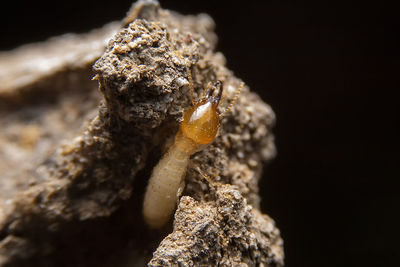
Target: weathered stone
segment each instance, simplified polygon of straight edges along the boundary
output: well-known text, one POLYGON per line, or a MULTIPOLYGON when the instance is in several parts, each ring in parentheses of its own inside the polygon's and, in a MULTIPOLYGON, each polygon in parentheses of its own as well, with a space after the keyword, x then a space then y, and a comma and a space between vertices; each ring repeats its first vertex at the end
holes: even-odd
POLYGON ((208 15, 187 16, 161 9, 156 1, 140 1, 133 6, 118 33, 115 24, 77 39, 66 36, 40 44, 22 47, 8 54, 4 52, 0 55, 0 67, 14 73, 14 78, 0 76, 0 94, 2 131, 0 135, 0 169, 2 176, 0 187, 0 263, 5 266, 141 266, 150 260, 150 265, 210 266, 218 263, 222 266, 283 266, 283 244, 273 220, 259 211, 258 181, 263 163, 274 157, 275 151, 271 129, 275 118, 271 108, 245 86, 237 102, 222 120, 221 130, 215 141, 193 156, 186 177, 186 187, 176 212, 173 229, 168 226, 160 232, 149 231, 141 216, 142 195, 152 168, 168 147, 178 128, 184 110, 190 106, 187 67, 192 71, 197 99, 208 83, 217 80, 222 80, 225 94, 221 107, 227 107, 241 81, 226 68, 224 55, 215 51, 217 38, 214 32, 214 23, 208 15), (58 49, 47 49, 55 65, 45 64, 49 71, 31 71, 28 79, 16 70, 25 66, 24 54, 32 54, 29 65, 41 64, 45 48, 53 46, 58 49), (94 68, 102 97, 102 101, 88 67, 98 56, 94 68), (115 32, 101 57, 99 51, 111 32, 115 32), (70 46, 76 59, 64 57, 70 46), (99 44, 94 51, 90 51, 90 41, 99 44), (85 50, 92 56, 78 60, 85 50), (13 67, 7 68, 6 60, 14 60, 13 67))

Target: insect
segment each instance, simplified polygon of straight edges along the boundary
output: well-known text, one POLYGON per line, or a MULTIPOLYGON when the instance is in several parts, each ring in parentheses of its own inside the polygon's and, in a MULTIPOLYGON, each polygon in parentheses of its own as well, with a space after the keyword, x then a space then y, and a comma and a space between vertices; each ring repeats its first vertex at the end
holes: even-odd
POLYGON ((175 208, 179 196, 182 192, 184 188, 184 179, 190 156, 212 142, 217 135, 220 125, 220 120, 232 107, 236 101, 245 83, 242 83, 237 90, 233 100, 225 111, 219 113, 218 109, 222 96, 222 88, 220 80, 207 86, 199 100, 194 103, 193 96, 194 87, 190 69, 187 67, 190 89, 190 95, 192 106, 184 112, 184 116, 178 132, 175 137, 174 143, 165 154, 153 170, 145 194, 143 206, 143 213, 145 221, 150 228, 160 228, 168 222, 175 208))

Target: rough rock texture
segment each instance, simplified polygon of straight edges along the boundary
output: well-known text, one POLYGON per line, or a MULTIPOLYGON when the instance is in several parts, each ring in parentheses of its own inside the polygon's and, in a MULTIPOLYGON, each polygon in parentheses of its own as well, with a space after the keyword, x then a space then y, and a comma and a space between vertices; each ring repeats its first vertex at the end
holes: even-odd
POLYGON ((55 87, 55 76, 60 73, 62 77, 68 72, 85 69, 93 63, 103 52, 108 39, 120 28, 120 23, 114 22, 101 28, 86 34, 68 34, 58 37, 52 38, 46 42, 35 44, 24 45, 11 51, 5 52, 0 52, 0 78, 2 82, 0 85, 0 93, 3 98, 7 93, 15 95, 16 91, 27 90, 33 87, 55 87), (44 86, 43 82, 47 82, 44 86))
POLYGON ((188 266, 241 266, 250 266, 259 265, 276 266, 282 264, 282 242, 279 236, 279 230, 275 227, 271 218, 248 205, 246 200, 237 189, 229 185, 220 185, 212 191, 215 198, 213 202, 197 201, 188 196, 182 197, 176 214, 174 231, 162 241, 149 265, 152 266, 173 266, 177 265, 188 266))
MULTIPOLYGON (((6 266, 142 266, 149 261, 151 266, 168 265, 197 266, 201 265, 242 266, 283 266, 283 244, 273 220, 259 211, 258 181, 263 162, 270 160, 275 153, 271 128, 274 122, 272 109, 246 87, 232 110, 222 120, 222 127, 215 141, 193 156, 186 177, 186 187, 180 200, 173 224, 160 231, 149 231, 141 216, 141 206, 145 185, 153 167, 169 145, 176 132, 185 109, 190 106, 187 66, 192 70, 195 86, 195 99, 210 81, 222 80, 226 96, 221 107, 228 106, 240 81, 225 66, 223 54, 215 52, 217 37, 213 31, 214 23, 208 15, 187 16, 161 9, 155 1, 141 1, 134 5, 123 23, 124 27, 110 40, 104 53, 93 66, 103 99, 99 96, 87 66, 100 55, 101 44, 84 60, 78 62, 61 56, 69 46, 53 40, 34 46, 21 48, 9 54, 0 53, 0 101, 1 105, 0 164, 0 265, 6 266), (24 53, 33 54, 30 65, 41 64, 40 47, 61 46, 54 50, 53 64, 43 63, 49 71, 33 71, 27 82, 19 81, 18 66, 26 65, 24 53), (14 73, 16 77, 5 81, 3 69, 14 73), (15 58, 13 68, 6 68, 6 58, 15 58)), ((72 49, 75 56, 90 49, 84 42, 102 43, 117 28, 113 25, 71 42, 83 44, 72 49)), ((67 36, 57 40, 68 40, 67 36)))

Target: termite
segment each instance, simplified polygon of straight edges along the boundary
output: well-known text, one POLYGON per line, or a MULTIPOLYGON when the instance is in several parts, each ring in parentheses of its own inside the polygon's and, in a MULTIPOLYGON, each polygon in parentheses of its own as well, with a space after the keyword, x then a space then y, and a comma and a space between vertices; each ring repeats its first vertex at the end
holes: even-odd
POLYGON ((181 122, 179 130, 175 137, 174 143, 165 154, 153 170, 146 191, 143 204, 143 213, 145 221, 150 228, 160 228, 168 222, 175 208, 178 199, 184 187, 184 179, 190 156, 212 142, 215 138, 220 127, 220 120, 232 107, 236 101, 245 83, 241 83, 231 103, 225 111, 219 113, 218 108, 220 103, 223 89, 220 81, 214 82, 213 85, 208 84, 201 98, 194 102, 193 97, 194 86, 190 69, 187 66, 190 90, 190 96, 192 104, 190 108, 184 112, 183 121, 181 122), (215 94, 216 88, 219 89, 215 94))

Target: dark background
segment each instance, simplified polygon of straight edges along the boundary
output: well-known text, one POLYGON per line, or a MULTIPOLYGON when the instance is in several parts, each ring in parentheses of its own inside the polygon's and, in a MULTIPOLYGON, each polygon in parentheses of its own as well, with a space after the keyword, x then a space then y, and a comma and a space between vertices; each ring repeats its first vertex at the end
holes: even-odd
MULTIPOLYGON (((400 190, 397 184, 398 175, 399 98, 395 97, 395 91, 399 90, 399 17, 397 8, 384 2, 312 1, 268 1, 233 3, 229 1, 162 1, 162 6, 186 14, 205 12, 215 18, 219 40, 219 50, 225 54, 229 67, 266 101, 272 106, 277 115, 275 131, 278 156, 266 169, 261 184, 263 210, 275 219, 285 239, 286 266, 399 266, 400 240, 400 190)), ((67 32, 84 32, 123 17, 131 5, 131 1, 85 1, 71 0, 48 3, 40 1, 11 2, 8 8, 2 7, 0 50, 7 50, 28 42, 40 41, 67 32)))

